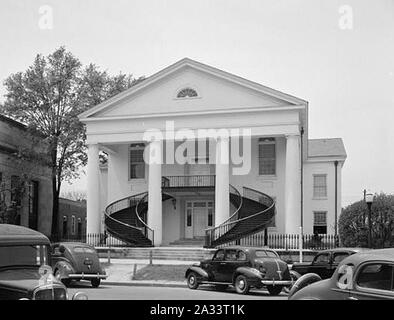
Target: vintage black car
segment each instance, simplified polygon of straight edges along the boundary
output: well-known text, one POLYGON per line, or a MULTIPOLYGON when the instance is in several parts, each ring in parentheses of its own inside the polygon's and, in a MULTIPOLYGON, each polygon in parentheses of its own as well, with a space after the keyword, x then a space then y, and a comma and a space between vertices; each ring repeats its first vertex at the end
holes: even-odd
POLYGON ((346 258, 342 261, 330 279, 320 280, 316 274, 305 274, 296 282, 290 292, 289 297, 290 300, 383 300, 394 300, 394 249, 384 249, 374 250, 357 253, 346 258))
POLYGON ((357 248, 335 248, 321 251, 315 256, 312 262, 296 263, 293 264, 290 269, 293 276, 297 279, 302 275, 309 273, 314 273, 320 276, 321 279, 326 279, 331 277, 340 262, 347 257, 358 252, 364 251, 369 249, 357 248))
POLYGON ((211 284, 223 289, 232 284, 238 293, 243 294, 247 294, 251 288, 259 289, 266 287, 271 295, 279 295, 284 286, 290 286, 292 282, 287 264, 281 260, 275 251, 263 248, 258 248, 234 246, 218 249, 215 253, 212 259, 202 261, 198 264, 189 267, 185 275, 189 289, 197 289, 200 284, 211 284))
MULTIPOLYGON (((24 227, 6 224, 0 224, 0 299, 3 300, 68 300, 68 295, 67 288, 53 277, 50 262, 49 247, 50 243, 48 238, 44 235, 36 231, 24 227)), ((87 299, 87 295, 78 291, 72 298, 78 300, 87 299)))
POLYGON ((90 281, 93 287, 97 287, 100 285, 101 279, 106 279, 107 277, 101 266, 98 255, 94 247, 84 243, 72 242, 53 243, 51 247, 52 261, 52 267, 55 278, 62 281, 68 287, 74 279, 75 281, 86 280, 90 281))

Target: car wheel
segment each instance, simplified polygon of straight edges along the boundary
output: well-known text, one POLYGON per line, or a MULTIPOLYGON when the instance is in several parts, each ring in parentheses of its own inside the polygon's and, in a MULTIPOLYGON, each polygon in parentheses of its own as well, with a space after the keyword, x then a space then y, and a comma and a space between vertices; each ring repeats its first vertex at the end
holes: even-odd
POLYGON ((235 280, 235 284, 234 285, 237 293, 242 294, 246 294, 248 293, 250 289, 250 285, 248 280, 247 279, 244 275, 238 275, 235 280))
POLYGON ((91 281, 91 285, 95 288, 99 287, 101 280, 102 279, 92 279, 91 281))
POLYGON ((199 285, 197 275, 195 272, 190 272, 187 277, 187 284, 190 289, 197 289, 199 285))
POLYGON ((320 276, 314 273, 308 273, 306 274, 301 276, 293 285, 289 293, 288 299, 289 298, 295 294, 297 292, 303 288, 315 282, 322 280, 320 276))
POLYGON ((283 287, 284 292, 289 293, 291 289, 294 284, 301 276, 301 274, 296 271, 290 270, 290 275, 292 282, 292 284, 288 286, 283 287))
POLYGON ((271 295, 276 296, 280 294, 283 288, 283 286, 278 285, 274 286, 272 285, 268 285, 267 288, 270 294, 271 295))

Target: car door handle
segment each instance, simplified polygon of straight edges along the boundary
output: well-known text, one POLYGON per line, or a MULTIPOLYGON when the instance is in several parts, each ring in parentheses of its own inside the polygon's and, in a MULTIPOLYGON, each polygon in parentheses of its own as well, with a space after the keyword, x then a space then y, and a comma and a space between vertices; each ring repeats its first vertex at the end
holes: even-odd
POLYGON ((225 265, 226 263, 225 262, 221 262, 220 265, 225 265))

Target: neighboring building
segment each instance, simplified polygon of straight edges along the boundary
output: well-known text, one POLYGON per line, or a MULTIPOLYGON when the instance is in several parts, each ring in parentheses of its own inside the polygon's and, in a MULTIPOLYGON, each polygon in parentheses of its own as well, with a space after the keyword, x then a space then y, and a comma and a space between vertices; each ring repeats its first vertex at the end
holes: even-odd
POLYGON ((25 125, 24 125, 0 114, 0 200, 1 204, 0 221, 25 226, 39 231, 49 236, 51 232, 52 210, 52 200, 51 171, 49 167, 43 164, 42 160, 46 157, 46 150, 43 138, 38 135, 29 133, 25 125))
POLYGON ((72 240, 79 240, 83 238, 86 234, 86 200, 77 201, 63 198, 59 198, 59 224, 58 226, 61 239, 72 240))
POLYGON ((186 58, 153 75, 141 83, 80 115, 80 119, 87 126, 88 167, 87 233, 103 233, 105 224, 111 234, 135 245, 168 244, 178 240, 200 238, 206 235, 206 229, 216 227, 213 235, 217 244, 268 228, 269 233, 299 234, 302 215, 304 234, 320 233, 335 234, 335 218, 341 211, 341 171, 346 158, 345 148, 341 139, 308 139, 308 102, 217 69, 186 58), (197 147, 182 151, 185 146, 183 141, 186 136, 198 137, 197 147), (239 145, 245 160, 240 166, 232 152, 239 145), (100 167, 99 159, 100 150, 108 154, 108 167, 100 167), (243 129, 238 134, 250 134, 250 138, 237 143, 237 128, 243 129), (172 162, 173 155, 186 157, 185 163, 172 162), (250 170, 235 172, 244 165, 247 169, 248 156, 250 161, 250 170), (155 129, 156 140, 147 136, 147 131, 155 129), (155 162, 161 154, 164 158, 163 165, 155 162), (220 129, 225 129, 219 137, 214 137, 213 130, 218 133, 220 129), (200 142, 209 141, 208 147, 198 147, 200 142), (149 164, 144 161, 144 151, 150 158, 149 164), (108 209, 106 218, 103 213, 106 207, 115 202, 108 209), (301 187, 303 183, 303 203, 301 207, 301 187), (212 130, 201 134, 201 129, 212 130), (276 216, 270 219, 276 207, 276 216), (129 197, 141 193, 139 197, 129 197))

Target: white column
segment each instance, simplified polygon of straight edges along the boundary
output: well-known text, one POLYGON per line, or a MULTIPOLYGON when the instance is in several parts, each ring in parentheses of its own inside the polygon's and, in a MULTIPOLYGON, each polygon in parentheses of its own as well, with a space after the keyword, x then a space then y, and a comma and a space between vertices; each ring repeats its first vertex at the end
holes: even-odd
POLYGON ((216 140, 216 161, 215 194, 215 226, 219 225, 229 218, 229 164, 229 138, 225 137, 226 138, 221 137, 216 140))
POLYGON ((88 147, 87 175, 87 234, 101 234, 101 222, 100 201, 99 174, 99 151, 98 144, 89 144, 88 147))
POLYGON ((149 159, 148 197, 148 216, 147 218, 149 227, 154 230, 154 245, 157 246, 161 245, 162 241, 162 201, 161 178, 162 145, 162 141, 153 141, 148 145, 149 159))
POLYGON ((300 137, 297 135, 291 135, 286 137, 286 157, 285 180, 285 233, 290 234, 298 234, 300 229, 301 205, 301 176, 300 178, 301 170, 300 164, 301 159, 300 150, 300 137))

